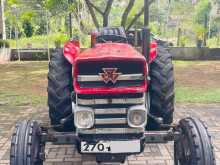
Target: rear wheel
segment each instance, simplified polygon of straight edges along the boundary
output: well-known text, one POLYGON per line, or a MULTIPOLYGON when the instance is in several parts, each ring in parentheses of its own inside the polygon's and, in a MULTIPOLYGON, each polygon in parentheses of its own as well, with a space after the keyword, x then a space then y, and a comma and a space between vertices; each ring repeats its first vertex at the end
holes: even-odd
POLYGON ((44 153, 43 155, 44 146, 41 142, 41 129, 39 125, 36 121, 23 121, 17 123, 16 126, 15 130, 12 136, 11 142, 10 157, 10 165, 43 165, 44 153))
POLYGON ((211 142, 211 138, 209 134, 208 135, 207 127, 199 120, 195 118, 185 118, 187 119, 182 119, 179 124, 181 135, 177 142, 176 140, 174 143, 174 155, 175 165, 216 165, 215 160, 212 143, 211 142))
POLYGON ((69 120, 65 123, 63 127, 59 127, 61 124, 61 120, 71 115, 72 113, 71 93, 73 90, 72 68, 72 66, 65 58, 61 49, 57 49, 52 53, 52 57, 50 63, 49 63, 48 84, 48 97, 49 115, 51 123, 51 125, 55 126, 56 130, 61 131, 72 131, 74 127, 73 120, 69 120))
MULTIPOLYGON (((164 48, 160 46, 158 48, 158 52, 157 56, 154 60, 150 65, 150 79, 151 77, 149 90, 150 104, 150 113, 155 116, 157 117, 161 117, 163 119, 163 123, 166 124, 170 124, 173 122, 174 102, 174 76, 172 60, 171 54, 164 48)), ((152 130, 156 130, 160 129, 158 124, 151 118, 149 118, 148 127, 148 129, 152 130)))

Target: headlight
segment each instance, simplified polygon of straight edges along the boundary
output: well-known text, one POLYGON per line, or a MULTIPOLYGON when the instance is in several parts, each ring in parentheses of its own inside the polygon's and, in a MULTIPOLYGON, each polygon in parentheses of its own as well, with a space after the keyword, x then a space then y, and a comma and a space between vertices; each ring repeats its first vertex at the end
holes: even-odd
POLYGON ((94 123, 94 113, 92 109, 91 108, 81 107, 76 106, 75 108, 74 115, 74 121, 75 125, 77 128, 86 129, 93 127, 94 123))
POLYGON ((147 123, 147 111, 144 105, 142 106, 134 106, 130 108, 129 107, 128 114, 128 123, 130 127, 145 127, 147 123))

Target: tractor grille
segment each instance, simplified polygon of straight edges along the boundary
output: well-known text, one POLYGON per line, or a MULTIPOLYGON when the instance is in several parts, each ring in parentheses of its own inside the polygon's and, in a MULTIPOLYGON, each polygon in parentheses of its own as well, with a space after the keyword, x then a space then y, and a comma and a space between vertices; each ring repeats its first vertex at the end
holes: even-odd
POLYGON ((132 134, 136 134, 136 135, 143 132, 143 129, 131 128, 128 126, 127 117, 127 110, 129 106, 134 105, 140 104, 144 104, 145 98, 144 99, 144 94, 140 93, 136 93, 138 94, 115 95, 77 95, 77 101, 78 105, 84 106, 88 106, 93 108, 95 112, 95 123, 94 128, 87 130, 79 130, 79 133, 86 134, 96 134, 97 136, 101 134, 108 134, 113 135, 118 134, 125 135, 132 134))
POLYGON ((99 62, 95 61, 96 62, 91 62, 79 63, 78 66, 78 75, 77 80, 81 88, 86 88, 107 87, 123 87, 142 86, 145 80, 144 73, 143 74, 144 68, 143 63, 135 61, 114 61, 102 62, 104 61, 99 62), (114 74, 118 74, 118 77, 117 77, 115 82, 111 81, 108 82, 104 81, 102 76, 100 75, 105 73, 105 68, 112 68, 116 70, 112 73, 114 74))

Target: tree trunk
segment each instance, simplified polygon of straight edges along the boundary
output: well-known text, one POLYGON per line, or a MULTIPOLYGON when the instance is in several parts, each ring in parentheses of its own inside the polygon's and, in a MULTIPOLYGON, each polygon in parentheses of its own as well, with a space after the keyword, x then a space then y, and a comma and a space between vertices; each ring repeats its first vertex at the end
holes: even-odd
MULTIPOLYGON (((204 34, 203 38, 204 36, 203 41, 203 46, 206 47, 207 45, 207 34, 208 36, 207 32, 204 32, 204 34)), ((206 13, 205 15, 204 28, 207 29, 208 27, 208 16, 206 13)))
POLYGON ((92 3, 88 0, 85 0, 85 2, 88 8, 93 21, 93 22, 97 29, 99 28, 99 24, 97 18, 93 9, 93 8, 90 3, 92 3))
MULTIPOLYGON (((97 20, 96 14, 94 10, 95 9, 98 13, 102 15, 103 19, 103 27, 105 27, 109 26, 109 16, 113 2, 115 1, 113 0, 108 0, 107 3, 106 7, 103 13, 100 7, 95 6, 90 0, 85 0, 85 2, 87 6, 91 16, 94 24, 95 24, 96 28, 99 28, 98 18, 97 20)), ((135 0, 130 0, 128 5, 123 14, 121 22, 121 25, 125 27, 127 20, 127 18, 134 4, 135 0)), ((132 26, 144 12, 144 6, 134 17, 129 24, 126 30, 129 30, 132 26)), ((153 2, 156 0, 149 0, 149 5, 153 2)))
POLYGON ((6 34, 5 23, 5 19, 4 10, 5 0, 1 0, 1 7, 0 11, 1 9, 0 14, 0 27, 1 25, 0 30, 2 31, 0 31, 2 39, 5 40, 6 38, 6 34))
POLYGON ((178 29, 177 40, 177 46, 181 45, 180 44, 181 31, 181 30, 180 26, 178 29))
MULTIPOLYGON (((144 7, 142 7, 140 11, 136 14, 129 24, 126 29, 127 32, 139 18, 144 12, 144 7)), ((149 3, 149 5, 153 3, 154 1, 155 0, 150 0, 149 3)))
POLYGON ((109 24, 109 16, 113 2, 115 0, 108 0, 105 11, 104 10, 103 17, 103 27, 107 27, 109 24))
POLYGON ((69 16, 69 35, 71 39, 73 36, 73 28, 72 17, 72 13, 70 11, 69 16))
POLYGON ((134 5, 135 0, 130 0, 127 7, 126 8, 122 16, 121 25, 121 26, 125 27, 126 25, 127 19, 129 14, 131 10, 134 5))
POLYGON ((219 46, 220 36, 220 30, 218 30, 217 41, 216 45, 217 43, 217 46, 219 46))
POLYGON ((76 14, 78 13, 73 12, 73 15, 75 19, 78 24, 79 28, 80 26, 80 31, 85 34, 88 34, 89 32, 89 31, 86 27, 82 19, 83 18, 81 18, 76 14))
POLYGON ((144 7, 142 7, 142 8, 134 17, 128 26, 126 30, 127 32, 129 30, 138 19, 144 12, 144 7))

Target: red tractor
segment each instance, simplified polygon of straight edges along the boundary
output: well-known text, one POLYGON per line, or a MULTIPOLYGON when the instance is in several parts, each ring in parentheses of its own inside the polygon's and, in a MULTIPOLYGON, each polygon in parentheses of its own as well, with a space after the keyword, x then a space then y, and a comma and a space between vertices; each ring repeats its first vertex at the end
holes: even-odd
POLYGON ((170 53, 151 36, 148 27, 148 7, 147 0, 145 0, 145 26, 142 30, 136 31, 131 31, 126 34, 122 27, 116 28, 110 28, 108 27, 96 30, 91 35, 91 48, 81 52, 78 39, 73 39, 65 44, 63 50, 56 50, 53 54, 49 65, 48 84, 48 96, 49 114, 51 122, 51 127, 41 125, 36 121, 31 120, 19 122, 12 137, 10 165, 42 165, 44 160, 44 149, 46 142, 51 142, 55 144, 74 144, 80 154, 94 154, 98 162, 124 162, 128 155, 141 153, 146 145, 150 143, 165 143, 169 141, 174 141, 174 157, 175 165, 215 165, 215 161, 212 144, 206 128, 202 122, 198 119, 189 117, 180 120, 178 124, 173 124, 174 100, 174 80, 172 60, 170 53), (139 43, 142 48, 142 54, 133 46, 139 43))

